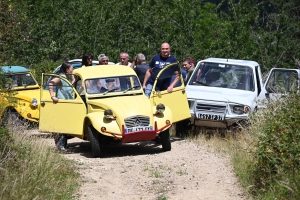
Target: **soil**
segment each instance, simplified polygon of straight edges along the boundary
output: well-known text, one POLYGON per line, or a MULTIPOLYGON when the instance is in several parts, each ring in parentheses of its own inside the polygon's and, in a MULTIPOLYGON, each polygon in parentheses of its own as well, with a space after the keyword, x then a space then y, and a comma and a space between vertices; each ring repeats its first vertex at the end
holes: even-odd
MULTIPOLYGON (((234 174, 228 158, 202 146, 193 142, 189 142, 178 138, 171 138, 172 146, 172 151, 163 152, 161 146, 153 142, 145 142, 106 146, 102 146, 103 158, 93 158, 90 142, 81 140, 77 138, 68 140, 68 152, 63 155, 67 158, 76 161, 78 170, 84 181, 75 199, 90 200, 106 199, 123 200, 147 199, 151 200, 158 199, 173 199, 177 200, 190 199, 212 200, 219 199, 225 200, 242 199, 249 199, 234 174)), ((44 137, 47 143, 55 148, 53 138, 48 137, 44 137)), ((35 134, 44 134, 37 132, 35 134)))

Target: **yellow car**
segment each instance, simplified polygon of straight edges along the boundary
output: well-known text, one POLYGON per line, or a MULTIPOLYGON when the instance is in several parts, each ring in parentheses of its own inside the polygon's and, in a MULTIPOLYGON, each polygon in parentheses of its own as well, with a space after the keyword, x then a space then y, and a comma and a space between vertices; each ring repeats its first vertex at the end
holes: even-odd
POLYGON ((38 101, 40 98, 40 87, 31 73, 29 69, 21 66, 1 66, 1 72, 2 84, 0 100, 1 102, 1 107, 0 112, 2 119, 6 116, 12 117, 15 122, 22 120, 37 123, 39 119, 39 105, 38 101))
POLYGON ((65 78, 55 74, 42 74, 41 100, 39 130, 45 132, 59 133, 91 141, 93 153, 94 157, 101 157, 101 145, 111 143, 125 143, 154 140, 159 137, 164 151, 171 151, 171 146, 169 129, 173 123, 185 119, 190 118, 190 114, 182 76, 180 82, 171 94, 165 90, 159 91, 155 90, 157 81, 163 79, 168 81, 173 74, 171 69, 179 66, 174 64, 167 66, 161 70, 155 83, 150 98, 146 97, 134 70, 129 67, 117 65, 102 65, 75 69, 71 78, 65 78), (68 83, 68 87, 72 88, 72 95, 75 99, 61 99, 56 103, 53 102, 48 91, 49 81, 55 77, 59 77, 62 80, 68 83), (72 84, 69 80, 73 80, 72 84))

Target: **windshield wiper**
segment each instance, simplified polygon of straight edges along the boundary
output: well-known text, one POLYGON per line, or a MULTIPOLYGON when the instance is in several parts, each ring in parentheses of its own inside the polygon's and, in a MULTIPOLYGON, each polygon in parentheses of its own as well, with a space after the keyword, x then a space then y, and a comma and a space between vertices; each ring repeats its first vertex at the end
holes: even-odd
POLYGON ((199 81, 194 81, 197 83, 205 86, 209 86, 209 85, 203 82, 199 81))
POLYGON ((102 94, 104 95, 110 92, 112 92, 118 89, 110 89, 112 90, 108 90, 102 94))
POLYGON ((139 86, 134 86, 132 87, 131 87, 123 91, 123 93, 125 93, 130 90, 135 89, 141 87, 139 86))

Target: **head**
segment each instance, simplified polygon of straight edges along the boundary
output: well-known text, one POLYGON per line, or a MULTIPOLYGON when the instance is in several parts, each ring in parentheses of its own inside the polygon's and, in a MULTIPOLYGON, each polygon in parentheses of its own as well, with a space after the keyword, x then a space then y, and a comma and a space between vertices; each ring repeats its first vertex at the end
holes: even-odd
POLYGON ((101 89, 102 88, 101 79, 98 79, 96 85, 98 89, 101 89))
POLYGON ((127 66, 128 65, 129 57, 128 53, 124 52, 123 51, 120 55, 120 60, 122 64, 122 65, 126 65, 127 66))
POLYGON ((99 64, 100 65, 107 65, 109 60, 108 56, 105 55, 105 54, 101 54, 98 56, 99 64))
POLYGON ((184 70, 188 71, 192 66, 192 60, 191 62, 190 58, 187 58, 183 60, 183 66, 184 70))
POLYGON ((160 52, 161 50, 161 56, 165 58, 169 57, 170 55, 171 48, 169 44, 167 43, 163 43, 161 46, 160 52))
POLYGON ((140 53, 139 52, 136 56, 137 63, 140 64, 145 63, 146 62, 146 58, 144 54, 140 53))
POLYGON ((92 66, 93 55, 88 53, 86 55, 85 53, 82 57, 82 65, 88 66, 92 66))
POLYGON ((60 69, 60 73, 68 74, 72 74, 73 72, 73 68, 72 64, 68 62, 64 62, 61 66, 60 69))
POLYGON ((188 60, 189 58, 192 64, 192 67, 196 66, 195 65, 195 61, 192 57, 188 57, 188 60))

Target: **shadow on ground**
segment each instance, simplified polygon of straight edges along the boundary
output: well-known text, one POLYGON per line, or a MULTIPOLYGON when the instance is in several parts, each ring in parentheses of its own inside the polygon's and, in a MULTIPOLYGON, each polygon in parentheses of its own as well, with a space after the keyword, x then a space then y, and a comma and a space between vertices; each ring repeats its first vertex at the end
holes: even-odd
MULTIPOLYGON (((162 147, 161 144, 158 144, 154 141, 146 141, 142 142, 128 143, 120 144, 116 144, 102 145, 101 149, 102 153, 101 158, 121 157, 128 156, 144 155, 151 154, 156 154, 163 153, 162 147)), ((68 139, 67 152, 69 154, 79 154, 82 156, 89 158, 93 158, 91 144, 89 141, 85 141, 78 138, 68 139)), ((41 133, 37 133, 35 134, 31 134, 30 137, 53 140, 53 147, 55 148, 54 140, 52 135, 51 133, 47 133, 39 134, 41 133)), ((171 143, 183 139, 177 138, 171 138, 171 143)))

